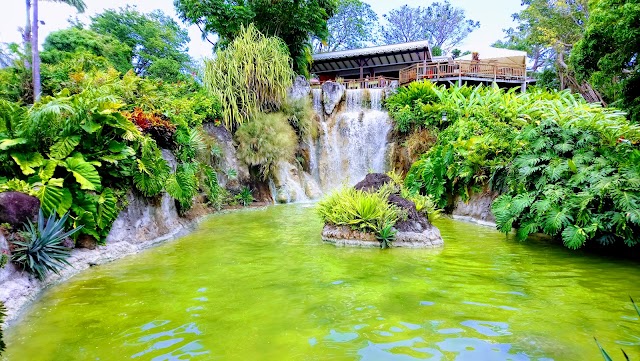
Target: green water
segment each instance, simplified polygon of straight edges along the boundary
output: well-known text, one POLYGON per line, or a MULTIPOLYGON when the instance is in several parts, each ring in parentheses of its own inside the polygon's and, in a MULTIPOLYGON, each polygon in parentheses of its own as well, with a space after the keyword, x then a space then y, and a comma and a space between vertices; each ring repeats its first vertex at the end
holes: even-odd
POLYGON ((628 299, 629 294, 640 300, 640 271, 637 264, 582 255, 540 243, 517 243, 491 229, 445 219, 437 222, 447 245, 441 250, 411 250, 345 249, 323 244, 319 237, 322 226, 310 205, 288 205, 214 216, 188 237, 125 259, 86 271, 69 282, 49 290, 7 334, 9 360, 365 360, 601 360, 592 338, 596 336, 617 357, 622 346, 633 359, 640 360, 640 322, 628 299))

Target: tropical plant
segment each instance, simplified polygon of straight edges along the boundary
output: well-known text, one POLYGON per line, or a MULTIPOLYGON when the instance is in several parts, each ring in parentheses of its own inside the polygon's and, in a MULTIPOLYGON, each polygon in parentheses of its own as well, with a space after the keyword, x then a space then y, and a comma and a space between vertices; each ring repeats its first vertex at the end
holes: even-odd
POLYGON ((379 240, 381 245, 381 249, 391 248, 392 243, 395 239, 397 232, 393 227, 393 224, 388 223, 384 225, 379 231, 377 235, 377 239, 379 240))
POLYGON ((257 113, 277 110, 286 98, 288 88, 292 85, 294 74, 291 68, 291 59, 282 40, 275 37, 268 37, 259 32, 255 26, 251 25, 242 29, 240 33, 226 49, 218 51, 215 59, 205 62, 204 83, 213 94, 221 100, 223 111, 223 120, 226 128, 232 130, 246 123, 259 114, 257 113))
POLYGON ((245 207, 249 206, 254 200, 251 189, 246 186, 242 188, 240 192, 237 196, 238 201, 245 207))
POLYGON ((49 271, 58 274, 62 267, 69 264, 66 259, 70 256, 69 249, 63 245, 64 240, 80 230, 82 226, 77 227, 65 232, 65 225, 69 214, 64 214, 60 219, 56 219, 56 213, 52 214, 45 221, 44 212, 40 209, 36 226, 29 220, 25 227, 27 239, 24 241, 14 241, 15 248, 12 255, 12 261, 18 265, 24 270, 36 276, 39 280, 43 280, 49 271))
POLYGON ((239 127, 234 137, 238 143, 237 154, 238 158, 250 166, 257 168, 263 179, 267 179, 272 172, 279 161, 288 161, 294 159, 297 143, 297 136, 284 115, 280 113, 272 113, 268 114, 260 113, 249 122, 239 127))
POLYGON ((386 102, 392 116, 400 121, 396 124, 400 132, 426 130, 438 140, 412 166, 405 180, 405 187, 412 192, 431 195, 439 208, 449 207, 457 195, 466 201, 473 192, 482 192, 488 185, 493 190, 504 194, 494 204, 493 209, 500 230, 507 232, 517 226, 519 238, 524 239, 531 233, 544 232, 562 239, 569 248, 579 248, 591 239, 606 245, 619 240, 631 245, 637 243, 638 223, 637 205, 640 200, 636 181, 639 177, 637 144, 640 140, 640 127, 629 122, 622 112, 587 103, 569 92, 550 92, 534 89, 525 94, 488 87, 438 87, 427 82, 402 88, 386 102))

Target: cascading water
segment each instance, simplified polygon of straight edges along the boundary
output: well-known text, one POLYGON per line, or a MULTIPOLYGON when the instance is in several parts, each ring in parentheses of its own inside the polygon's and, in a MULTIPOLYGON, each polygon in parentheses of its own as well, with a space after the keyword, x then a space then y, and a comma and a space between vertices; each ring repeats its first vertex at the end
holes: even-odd
POLYGON ((370 172, 384 172, 386 168, 386 161, 385 156, 387 145, 387 137, 393 126, 387 113, 382 111, 381 103, 383 94, 383 89, 375 89, 363 90, 357 89, 355 90, 346 90, 346 104, 344 110, 320 122, 323 133, 319 140, 319 167, 318 171, 321 190, 327 192, 344 184, 353 185, 362 179, 370 172), (370 110, 366 105, 367 94, 371 105, 370 110))

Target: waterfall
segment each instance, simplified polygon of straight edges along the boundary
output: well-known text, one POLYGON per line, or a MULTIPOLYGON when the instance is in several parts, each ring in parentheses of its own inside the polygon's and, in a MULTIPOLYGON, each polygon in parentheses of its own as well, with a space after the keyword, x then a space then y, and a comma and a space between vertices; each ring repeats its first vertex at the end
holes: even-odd
POLYGON ((320 122, 322 134, 318 142, 319 155, 318 164, 318 172, 320 185, 323 192, 327 192, 344 184, 353 185, 361 180, 370 172, 384 172, 386 168, 386 159, 387 137, 392 128, 392 123, 387 113, 382 110, 383 89, 370 89, 364 90, 356 89, 354 90, 346 90, 346 104, 344 110, 320 122), (371 109, 366 108, 364 99, 367 92, 369 96, 371 109))
POLYGON ((361 180, 370 172, 383 172, 387 170, 386 158, 387 146, 387 138, 392 128, 392 122, 387 112, 382 109, 384 89, 353 89, 343 90, 343 95, 336 93, 326 99, 322 89, 312 89, 311 95, 319 126, 319 135, 317 139, 304 139, 304 147, 308 146, 308 153, 309 172, 305 172, 298 163, 280 162, 269 184, 275 202, 280 203, 299 202, 317 198, 343 185, 353 185, 361 180), (325 106, 328 98, 338 104, 331 115, 325 115, 325 106))
POLYGON ((362 110, 363 94, 364 91, 360 89, 351 89, 346 91, 346 106, 347 112, 354 112, 362 110))
POLYGON ((370 89, 368 90, 369 94, 370 104, 372 110, 382 111, 382 99, 384 90, 382 89, 370 89))
POLYGON ((313 107, 316 113, 320 114, 323 112, 322 101, 322 89, 312 89, 312 91, 313 107))

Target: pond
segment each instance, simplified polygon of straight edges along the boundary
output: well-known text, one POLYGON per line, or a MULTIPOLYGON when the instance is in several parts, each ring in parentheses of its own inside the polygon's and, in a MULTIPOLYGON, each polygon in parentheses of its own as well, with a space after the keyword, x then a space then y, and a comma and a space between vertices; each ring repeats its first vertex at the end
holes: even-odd
POLYGON ((311 205, 298 204, 242 211, 211 217, 189 236, 128 258, 89 270, 48 292, 27 311, 22 321, 8 331, 8 360, 303 360, 601 360, 593 336, 617 356, 622 346, 633 359, 640 355, 640 322, 629 301, 629 295, 640 298, 640 270, 636 264, 575 253, 558 246, 534 242, 518 243, 490 228, 444 219, 437 222, 447 244, 439 250, 371 249, 344 249, 321 243, 320 234, 322 226, 311 205))

